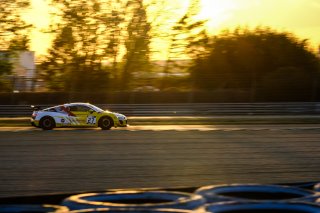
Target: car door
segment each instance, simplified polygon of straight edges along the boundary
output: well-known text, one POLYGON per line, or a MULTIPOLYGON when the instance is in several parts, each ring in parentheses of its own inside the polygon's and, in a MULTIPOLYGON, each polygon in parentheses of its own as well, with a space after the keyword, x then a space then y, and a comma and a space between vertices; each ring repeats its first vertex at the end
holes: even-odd
POLYGON ((96 117, 93 113, 92 109, 90 107, 83 105, 71 105, 70 108, 71 115, 69 117, 76 119, 77 121, 75 125, 76 126, 94 126, 96 122, 96 117))

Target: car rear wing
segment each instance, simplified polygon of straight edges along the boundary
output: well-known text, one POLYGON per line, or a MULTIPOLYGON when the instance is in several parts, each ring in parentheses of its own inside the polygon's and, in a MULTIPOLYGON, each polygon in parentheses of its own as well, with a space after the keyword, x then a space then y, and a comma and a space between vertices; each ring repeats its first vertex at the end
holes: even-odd
POLYGON ((35 111, 39 111, 41 108, 42 107, 38 106, 31 105, 32 110, 35 111))

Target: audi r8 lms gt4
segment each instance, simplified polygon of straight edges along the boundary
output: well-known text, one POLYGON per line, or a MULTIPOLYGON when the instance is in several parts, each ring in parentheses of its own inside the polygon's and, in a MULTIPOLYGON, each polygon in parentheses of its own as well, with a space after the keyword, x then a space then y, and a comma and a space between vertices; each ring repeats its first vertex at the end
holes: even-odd
POLYGON ((103 130, 108 130, 113 127, 127 127, 127 119, 125 115, 119 113, 113 112, 107 110, 103 110, 98 107, 88 103, 69 103, 40 110, 41 109, 32 105, 33 111, 31 119, 31 125, 41 128, 44 130, 50 130, 56 127, 99 127, 103 130))

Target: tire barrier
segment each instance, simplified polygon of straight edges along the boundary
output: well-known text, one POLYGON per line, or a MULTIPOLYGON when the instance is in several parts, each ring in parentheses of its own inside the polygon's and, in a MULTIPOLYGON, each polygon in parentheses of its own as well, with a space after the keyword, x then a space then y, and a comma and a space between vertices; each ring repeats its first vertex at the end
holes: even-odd
POLYGON ((64 206, 52 205, 45 205, 19 204, 0 204, 0 213, 9 213, 7 212, 14 213, 29 213, 34 212, 41 213, 45 213, 49 212, 62 213, 68 212, 69 209, 68 208, 64 206))
MULTIPOLYGON (((319 183, 317 182, 308 182, 304 183, 297 183, 293 185, 290 186, 293 186, 304 189, 313 190, 315 189, 315 186, 319 183)), ((285 185, 284 183, 283 185, 285 185)))
POLYGON ((199 195, 181 192, 165 191, 119 191, 117 192, 95 193, 90 193, 74 195, 67 198, 62 202, 62 205, 67 206, 69 209, 74 210, 94 208, 102 208, 119 209, 128 208, 151 209, 167 208, 174 209, 193 209, 197 208, 205 203, 205 201, 203 197, 199 195))
POLYGON ((167 213, 208 213, 212 212, 225 213, 243 213, 260 212, 267 213, 271 212, 306 213, 320 212, 320 194, 319 190, 320 186, 317 182, 310 183, 278 185, 246 184, 214 185, 201 187, 197 189, 193 187, 176 189, 156 189, 120 190, 111 190, 103 192, 97 192, 78 194, 74 194, 70 196, 60 195, 53 199, 47 196, 41 196, 21 198, 0 198, 0 213, 7 212, 19 213, 39 212, 74 213, 95 212, 99 213, 103 212, 112 213, 167 213), (37 205, 34 203, 46 203, 49 199, 52 204, 58 205, 37 205), (31 204, 18 204, 22 202, 24 203, 28 201, 31 204))
POLYGON ((103 208, 99 208, 97 209, 88 209, 71 211, 68 213, 193 213, 195 212, 191 210, 173 209, 141 209, 137 208, 131 209, 115 209, 103 208))
POLYGON ((250 213, 250 212, 277 213, 283 212, 288 213, 320 213, 320 206, 315 204, 299 202, 234 202, 225 202, 212 204, 208 204, 201 208, 204 210, 199 210, 199 212, 214 213, 250 213))
POLYGON ((296 201, 315 202, 319 196, 319 194, 313 191, 296 187, 291 186, 275 185, 247 184, 232 184, 230 185, 219 185, 205 186, 197 189, 195 193, 202 196, 209 202, 236 201, 242 202, 257 201, 261 202, 264 201, 296 201))
POLYGON ((320 183, 318 183, 314 185, 313 190, 317 192, 320 192, 320 183))

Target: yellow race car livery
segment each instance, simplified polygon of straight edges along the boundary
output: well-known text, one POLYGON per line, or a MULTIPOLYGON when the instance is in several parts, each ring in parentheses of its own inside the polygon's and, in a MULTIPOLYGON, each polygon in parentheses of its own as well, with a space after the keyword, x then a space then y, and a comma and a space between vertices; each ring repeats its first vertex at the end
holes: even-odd
POLYGON ((56 127, 99 127, 104 130, 108 130, 112 127, 127 127, 127 118, 123 114, 112 112, 107 110, 103 110, 98 107, 88 103, 69 103, 67 104, 59 105, 41 110, 37 107, 33 107, 34 109, 31 119, 31 124, 36 127, 39 127, 45 130, 50 130, 56 127))

